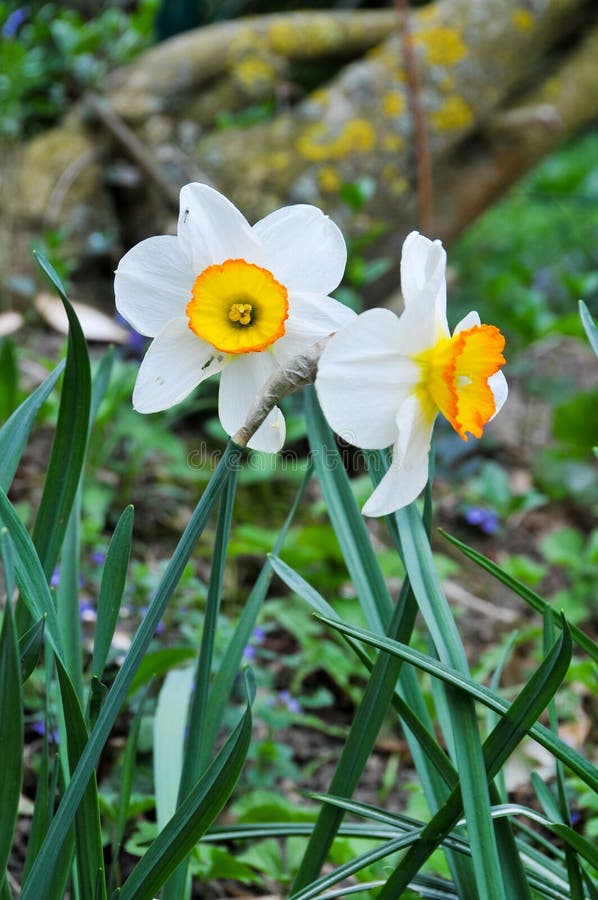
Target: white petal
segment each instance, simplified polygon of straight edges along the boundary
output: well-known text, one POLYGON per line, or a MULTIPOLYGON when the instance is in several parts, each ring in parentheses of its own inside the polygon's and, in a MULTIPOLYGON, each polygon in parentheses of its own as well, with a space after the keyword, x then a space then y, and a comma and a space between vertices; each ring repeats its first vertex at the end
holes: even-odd
POLYGON ((334 336, 326 347, 319 362, 316 389, 324 414, 332 428, 344 439, 361 448, 380 449, 391 444, 396 436, 396 417, 398 408, 414 388, 420 375, 417 365, 397 351, 402 329, 400 320, 387 309, 372 309, 359 316, 334 336))
POLYGON ((270 453, 276 453, 283 447, 286 436, 286 426, 284 417, 279 407, 275 406, 271 411, 263 423, 248 442, 247 446, 252 449, 270 453))
POLYGON ((182 400, 202 381, 221 370, 226 362, 226 357, 216 354, 213 347, 199 338, 189 329, 187 318, 177 318, 168 323, 151 344, 141 365, 133 394, 133 405, 136 410, 143 413, 150 413, 166 409, 182 400))
POLYGON ((407 505, 417 498, 425 486, 429 472, 429 453, 434 420, 427 417, 416 397, 412 396, 402 404, 397 417, 398 436, 393 447, 393 453, 391 465, 379 484, 362 509, 363 515, 378 516, 389 514, 407 505))
POLYGON ((481 320, 479 314, 475 311, 471 311, 456 325, 453 334, 456 334, 460 332, 481 325, 481 320))
POLYGON ((495 406, 495 412, 492 418, 494 418, 503 406, 508 396, 508 387, 506 379, 502 371, 499 371, 488 379, 488 384, 494 396, 495 406))
POLYGON ((141 334, 152 337, 158 334, 169 320, 185 315, 185 307, 191 298, 191 290, 195 276, 177 238, 167 235, 148 238, 136 245, 123 256, 115 273, 115 291, 116 307, 123 317, 141 334))
POLYGON ((272 352, 281 365, 286 365, 296 356, 321 339, 337 331, 356 318, 356 313, 344 304, 332 298, 313 294, 294 294, 289 297, 289 316, 285 323, 285 335, 272 345, 272 352))
POLYGON ((207 185, 198 183, 191 183, 183 187, 180 194, 180 210, 177 233, 185 252, 190 260, 195 277, 209 265, 222 263, 226 259, 241 258, 261 265, 261 248, 260 243, 244 216, 226 197, 207 185))
POLYGON ((403 355, 413 357, 433 347, 441 337, 449 337, 448 324, 445 330, 441 328, 438 319, 434 295, 422 293, 417 301, 406 307, 398 319, 399 327, 396 331, 396 350, 403 355))
POLYGON ((340 229, 318 208, 310 205, 294 205, 277 210, 258 222, 253 229, 263 244, 263 263, 289 291, 309 292, 328 294, 338 286, 344 273, 347 255, 346 245, 340 229))
MULTIPOLYGON (((278 366, 271 353, 266 351, 241 354, 232 358, 222 373, 219 394, 219 416, 223 427, 228 435, 234 435, 243 424, 264 384, 278 366)), ((249 448, 272 452, 276 452, 282 447, 285 437, 284 420, 280 411, 276 406, 248 443, 249 448)))
POLYGON ((446 254, 440 240, 432 241, 415 231, 407 236, 403 245, 401 263, 401 288, 406 308, 413 303, 420 304, 425 298, 433 299, 439 329, 445 334, 449 334, 446 319, 446 254))

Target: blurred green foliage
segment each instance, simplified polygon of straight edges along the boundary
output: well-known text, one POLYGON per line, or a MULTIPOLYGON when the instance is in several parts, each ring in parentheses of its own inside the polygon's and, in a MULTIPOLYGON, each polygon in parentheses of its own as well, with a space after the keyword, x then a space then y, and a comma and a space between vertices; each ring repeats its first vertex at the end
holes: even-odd
POLYGON ((451 293, 450 311, 455 322, 470 309, 478 309, 484 320, 497 322, 508 339, 507 350, 510 358, 532 341, 554 332, 579 336, 584 334, 577 310, 578 299, 583 298, 594 316, 598 311, 598 133, 594 131, 572 141, 558 152, 550 156, 516 186, 504 200, 493 207, 473 224, 451 250, 450 263, 456 270, 457 282, 451 293))
POLYGON ((30 135, 53 123, 84 90, 98 88, 111 68, 127 62, 150 44, 159 0, 139 0, 133 12, 127 13, 117 5, 109 5, 92 18, 87 19, 75 9, 59 3, 47 3, 37 7, 0 2, 0 28, 3 36, 0 42, 0 137, 16 140, 30 135))

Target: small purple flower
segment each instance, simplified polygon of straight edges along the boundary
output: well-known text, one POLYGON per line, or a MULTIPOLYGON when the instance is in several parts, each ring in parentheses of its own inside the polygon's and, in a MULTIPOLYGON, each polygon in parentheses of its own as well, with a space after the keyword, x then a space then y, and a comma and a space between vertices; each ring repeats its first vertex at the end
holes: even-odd
POLYGON ((281 704, 285 706, 289 712, 297 714, 301 712, 301 707, 297 700, 293 698, 288 690, 280 691, 278 696, 281 704))
POLYGON ((117 324, 124 328, 129 332, 128 347, 129 351, 136 357, 140 357, 145 353, 146 343, 146 338, 141 334, 132 328, 125 318, 120 313, 116 313, 114 317, 117 324))
POLYGON ((266 632, 262 627, 256 626, 252 631, 250 639, 250 643, 246 646, 243 654, 246 660, 251 661, 255 660, 256 656, 256 652, 255 645, 259 645, 263 644, 266 637, 266 632))
MULTIPOLYGON (((45 720, 39 720, 32 723, 31 728, 32 731, 42 737, 46 734, 45 720)), ((48 737, 51 742, 55 744, 59 744, 59 734, 58 729, 55 728, 48 731, 48 737)))
POLYGON ((82 621, 94 621, 97 617, 95 606, 88 599, 84 598, 79 601, 79 611, 80 617, 82 621))
POLYGON ((498 517, 494 511, 481 506, 472 506, 465 509, 464 517, 468 524, 477 527, 484 533, 488 535, 495 534, 498 529, 498 517))
POLYGON ((52 574, 50 581, 50 587, 56 588, 58 586, 60 578, 60 567, 56 566, 52 574))
POLYGON ((96 565, 101 565, 105 562, 106 554, 102 552, 97 551, 92 553, 91 558, 92 562, 96 565))
POLYGON ((12 39, 16 37, 18 30, 25 20, 26 18, 26 12, 24 8, 16 8, 7 18, 2 27, 2 36, 7 39, 12 39))

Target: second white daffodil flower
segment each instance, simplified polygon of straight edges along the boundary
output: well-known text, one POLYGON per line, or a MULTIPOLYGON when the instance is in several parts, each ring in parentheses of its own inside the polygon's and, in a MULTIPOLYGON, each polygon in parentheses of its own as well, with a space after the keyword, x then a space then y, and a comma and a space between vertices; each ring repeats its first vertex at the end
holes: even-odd
POLYGON ((391 465, 362 510, 365 515, 379 516, 391 513, 413 501, 423 489, 428 477, 428 460, 433 425, 437 414, 441 412, 465 441, 468 433, 480 438, 485 424, 499 411, 507 396, 507 383, 502 373, 504 338, 495 326, 481 324, 477 312, 470 312, 457 326, 451 337, 446 319, 446 254, 439 240, 433 242, 414 231, 405 239, 401 263, 401 285, 406 309, 399 318, 388 309, 372 309, 357 317, 331 339, 319 361, 316 389, 322 409, 332 428, 347 441, 366 450, 393 447, 391 465))
MULTIPOLYGON (((339 285, 346 263, 346 246, 339 228, 316 207, 305 205, 288 206, 272 213, 251 227, 238 209, 221 194, 204 184, 192 183, 181 189, 177 236, 154 236, 134 246, 121 260, 115 275, 116 308, 138 332, 154 339, 142 363, 133 394, 133 406, 142 413, 158 412, 180 402, 203 380, 220 371, 219 416, 225 431, 231 436, 241 427, 252 405, 268 377, 320 339, 339 329, 355 316, 350 309, 327 295, 339 285)), ((279 408, 274 407, 247 445, 268 452, 278 452, 285 440, 285 422, 279 408)))

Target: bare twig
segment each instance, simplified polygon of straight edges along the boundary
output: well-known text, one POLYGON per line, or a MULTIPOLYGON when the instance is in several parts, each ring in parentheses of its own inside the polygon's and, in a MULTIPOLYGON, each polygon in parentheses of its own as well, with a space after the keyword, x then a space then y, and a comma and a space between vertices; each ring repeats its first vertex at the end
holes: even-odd
POLYGON ((72 160, 60 176, 53 189, 48 201, 44 217, 44 227, 56 227, 59 223, 63 204, 66 197, 76 179, 86 168, 96 162, 98 158, 98 149, 94 147, 72 160))
POLYGON ((448 599, 453 601, 463 608, 472 610, 491 619, 510 625, 515 624, 520 617, 516 611, 508 608, 497 606, 497 604, 489 602, 463 588, 460 584, 451 580, 447 580, 443 582, 443 586, 448 599))
POLYGON ((395 7, 398 15, 406 80, 408 104, 414 132, 416 159, 416 187, 421 231, 431 237, 434 228, 433 191, 431 169, 431 159, 426 126, 422 103, 422 91, 420 74, 412 40, 409 16, 409 0, 395 0, 395 7))
POLYGON ((125 153, 153 182, 173 211, 178 211, 179 205, 179 190, 169 180, 143 144, 131 129, 126 125, 107 100, 93 93, 88 93, 85 98, 85 104, 96 119, 102 123, 125 153))

